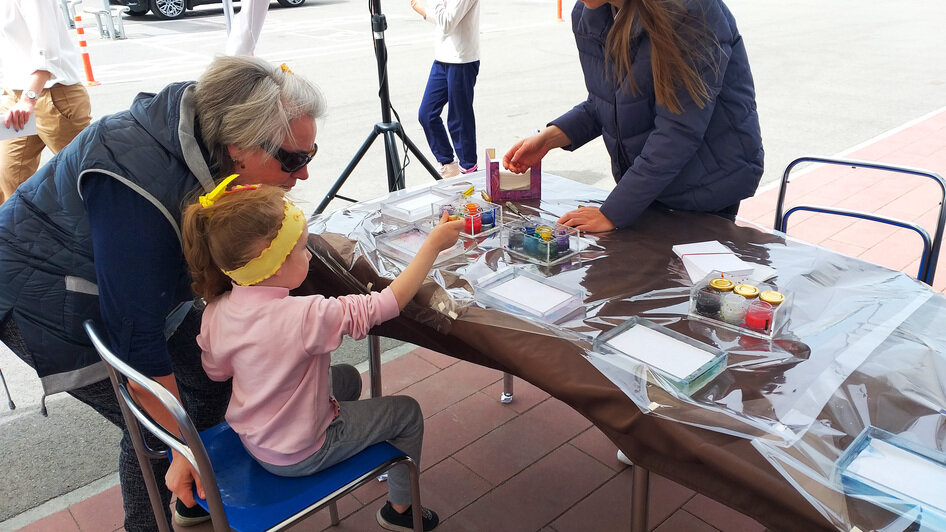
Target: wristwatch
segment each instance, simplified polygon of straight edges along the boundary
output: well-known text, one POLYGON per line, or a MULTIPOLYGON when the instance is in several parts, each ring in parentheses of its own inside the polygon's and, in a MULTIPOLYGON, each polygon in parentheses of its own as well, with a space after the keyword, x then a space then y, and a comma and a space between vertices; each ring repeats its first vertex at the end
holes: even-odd
POLYGON ((34 103, 38 98, 38 94, 34 91, 31 89, 27 89, 29 90, 24 91, 23 95, 28 99, 33 101, 34 103))

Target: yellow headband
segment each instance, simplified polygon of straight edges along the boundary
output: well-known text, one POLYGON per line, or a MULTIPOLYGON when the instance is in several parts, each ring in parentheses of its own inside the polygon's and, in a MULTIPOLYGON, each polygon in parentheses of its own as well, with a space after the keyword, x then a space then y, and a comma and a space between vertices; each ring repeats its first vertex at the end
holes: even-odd
POLYGON ((260 255, 240 267, 233 270, 221 270, 229 277, 238 284, 242 286, 254 285, 270 277, 279 270, 298 241, 303 231, 305 220, 302 211, 290 201, 285 200, 285 215, 281 226, 276 236, 267 248, 262 251, 260 255))

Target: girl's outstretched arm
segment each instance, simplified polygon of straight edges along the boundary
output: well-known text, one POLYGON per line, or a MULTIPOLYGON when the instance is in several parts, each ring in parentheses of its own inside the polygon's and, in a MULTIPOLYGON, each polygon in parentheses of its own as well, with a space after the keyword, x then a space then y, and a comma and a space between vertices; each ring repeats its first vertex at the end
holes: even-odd
POLYGON ((464 225, 464 220, 448 221, 448 214, 444 213, 439 223, 429 235, 414 258, 401 274, 391 283, 390 287, 396 298, 399 308, 403 309, 414 296, 427 276, 439 253, 455 244, 464 225))

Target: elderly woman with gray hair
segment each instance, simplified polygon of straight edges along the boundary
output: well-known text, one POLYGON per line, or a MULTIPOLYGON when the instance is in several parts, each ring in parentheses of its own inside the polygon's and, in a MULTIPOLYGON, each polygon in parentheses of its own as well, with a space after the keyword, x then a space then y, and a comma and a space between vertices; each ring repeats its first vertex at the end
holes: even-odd
MULTIPOLYGON (((216 179, 239 172, 238 182, 271 184, 289 188, 308 177, 306 166, 315 154, 316 119, 324 113, 324 98, 314 85, 287 69, 252 57, 216 57, 198 82, 173 83, 156 94, 139 93, 129 110, 110 115, 94 123, 22 185, 0 208, 0 339, 39 374, 46 395, 65 391, 87 404, 123 430, 119 469, 125 513, 124 528, 130 532, 156 529, 146 487, 116 399, 103 366, 81 327, 88 318, 103 324, 112 346, 127 363, 158 381, 180 398, 200 430, 222 421, 230 395, 230 384, 211 381, 201 368, 200 350, 195 341, 200 323, 181 246, 179 226, 180 210, 187 199, 214 188, 216 179)), ((190 491, 196 477, 186 460, 156 461, 152 466, 178 498, 174 522, 185 526, 206 520, 206 514, 195 505, 190 491)), ((162 488, 166 509, 170 504, 170 492, 162 488)), ((157 421, 167 421, 154 409, 157 421)))

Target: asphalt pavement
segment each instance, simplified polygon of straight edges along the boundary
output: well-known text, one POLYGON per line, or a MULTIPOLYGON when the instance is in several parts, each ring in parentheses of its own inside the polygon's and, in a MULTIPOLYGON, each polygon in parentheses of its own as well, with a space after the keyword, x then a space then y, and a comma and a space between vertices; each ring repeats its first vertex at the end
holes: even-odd
MULTIPOLYGON (((729 0, 745 40, 755 80, 766 155, 764 186, 779 178, 787 163, 801 155, 834 155, 946 106, 946 48, 941 29, 946 19, 946 3, 916 0, 893 3, 876 0, 796 1, 729 0)), ((282 64, 317 83, 328 97, 329 114, 318 123, 319 154, 309 167, 310 179, 297 185, 292 194, 305 212, 312 212, 380 119, 379 72, 385 72, 395 116, 411 139, 430 157, 416 114, 432 59, 432 27, 412 11, 407 0, 381 2, 388 26, 383 37, 389 60, 378 69, 367 2, 356 0, 310 0, 300 8, 283 8, 273 1, 256 55, 282 64)), ((0 409, 0 530, 12 530, 116 483, 118 431, 85 406, 63 394, 48 399, 49 418, 39 415, 40 386, 32 371, 0 345, 0 365, 18 409, 0 409)), ((557 20, 555 0, 481 0, 481 68, 476 88, 477 133, 479 148, 494 147, 502 154, 517 139, 542 126, 586 97, 569 22, 570 2, 564 2, 564 21, 557 20)), ((93 22, 85 22, 93 75, 100 85, 89 87, 94 119, 127 108, 136 93, 157 91, 169 82, 197 78, 212 58, 224 50, 225 26, 221 5, 199 6, 180 21, 160 21, 152 15, 125 19, 125 40, 99 39, 93 22)), ((605 188, 613 186, 607 155, 599 140, 569 154, 558 149, 548 155, 542 167, 559 175, 605 188)), ((346 182, 340 193, 363 200, 385 193, 387 184, 382 142, 378 139, 346 182)), ((364 364, 365 342, 347 342, 335 360, 364 364)), ((412 155, 407 168, 407 186, 428 183, 431 179, 412 155)), ((385 341, 386 357, 395 356, 407 348, 397 342, 385 341)), ((345 205, 338 199, 328 209, 345 205)))

